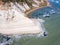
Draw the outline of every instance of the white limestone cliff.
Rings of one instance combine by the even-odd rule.
[[[0,29],[0,33],[5,34],[9,34],[7,35],[14,34],[30,34],[43,33],[44,32],[41,26],[41,24],[37,25],[37,23],[35,23],[34,19],[32,22],[32,19],[30,19],[24,16],[25,14],[18,10],[20,8],[18,8],[14,5],[12,6],[11,7],[11,8],[7,10],[1,10],[0,8],[0,13],[1,11],[0,16],[1,14],[0,19],[0,26],[1,24]],[[36,20],[36,22],[37,22],[37,21]],[[39,21],[38,22],[39,24]]]

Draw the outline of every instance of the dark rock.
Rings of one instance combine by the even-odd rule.
[[[6,44],[4,45],[8,45],[10,44]]]
[[[44,32],[44,36],[47,36],[47,34],[48,33]]]

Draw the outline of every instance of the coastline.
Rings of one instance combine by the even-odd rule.
[[[52,6],[49,4],[47,6],[43,6],[31,9],[25,12],[26,15],[24,16],[28,17],[28,15],[32,12],[41,8],[48,7]]]
[[[16,19],[14,21],[16,20],[16,21],[19,21],[18,19],[21,19],[21,22],[16,22],[16,23],[13,22],[13,23],[10,23],[10,25],[8,23],[7,26],[5,27],[5,25],[2,25],[0,31],[2,34],[7,34],[10,35],[10,34],[29,34],[29,33],[32,33],[32,34],[37,34],[37,33],[43,32],[42,27],[41,27],[41,24],[39,23],[39,21],[36,21],[35,23],[38,23],[35,25],[33,21],[28,22],[30,19],[27,18],[29,13],[30,14],[32,12],[40,8],[46,7],[51,5],[48,4],[48,1],[46,5],[42,5],[41,6],[39,5],[39,7],[33,8],[32,9],[26,12],[26,15],[27,17],[25,17],[21,15],[25,15],[24,14],[20,12],[20,13],[17,13],[17,11],[14,9],[13,5],[12,8],[16,12],[15,15],[17,16],[15,17]],[[12,14],[14,12],[11,10],[11,12],[8,12]],[[16,9],[18,8],[15,5]],[[3,26],[4,26],[4,29],[3,29]],[[32,27],[33,29],[31,29]],[[4,12],[1,12],[4,13]],[[29,23],[32,22],[32,23]],[[20,26],[21,26],[21,29]],[[18,24],[19,23],[19,25]],[[20,23],[22,23],[20,24]],[[21,25],[22,24],[22,26]],[[22,27],[22,26],[24,26]],[[17,28],[15,29],[15,28]],[[13,30],[13,32],[12,31]],[[30,30],[28,31],[28,30]],[[9,32],[11,32],[9,33]],[[11,13],[12,12],[12,13]],[[34,24],[34,25],[33,24]],[[32,26],[33,25],[33,26]],[[17,27],[16,27],[17,26]],[[2,30],[2,31],[1,31]],[[3,33],[4,32],[4,33]],[[17,33],[18,32],[18,33]]]

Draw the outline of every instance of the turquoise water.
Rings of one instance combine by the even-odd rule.
[[[29,14],[29,17],[36,18],[40,17],[40,15],[43,15],[45,13],[50,13],[51,10],[53,10],[57,12],[60,12],[60,0],[47,0],[50,2],[51,6],[52,7],[47,7],[41,8],[37,10],[32,12],[32,13]],[[55,12],[55,14],[56,14],[56,13]]]
[[[60,0],[48,0],[52,6],[52,7],[57,8],[59,8],[60,10]]]
[[[51,10],[57,11],[57,10],[51,7],[43,7],[45,8],[41,8],[37,10],[32,12],[32,13],[29,14],[29,17],[36,18],[40,17],[40,15],[43,15],[45,13],[50,13]]]

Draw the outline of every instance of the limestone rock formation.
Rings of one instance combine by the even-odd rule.
[[[26,15],[23,12],[21,12],[21,10],[19,10],[19,8],[16,7],[16,5],[13,4],[12,2],[11,5],[6,5],[7,7],[6,8],[3,5],[1,6],[2,8],[0,8],[0,24],[1,26],[0,26],[0,33],[4,34],[11,35],[11,34],[35,34],[35,33],[43,33],[43,30],[40,23],[38,21],[35,22],[34,20],[33,21],[30,19],[26,17],[24,15]],[[40,25],[37,25],[37,23]],[[36,23],[36,22],[38,22]],[[3,8],[3,9],[2,8]],[[6,9],[7,8],[7,9]]]

